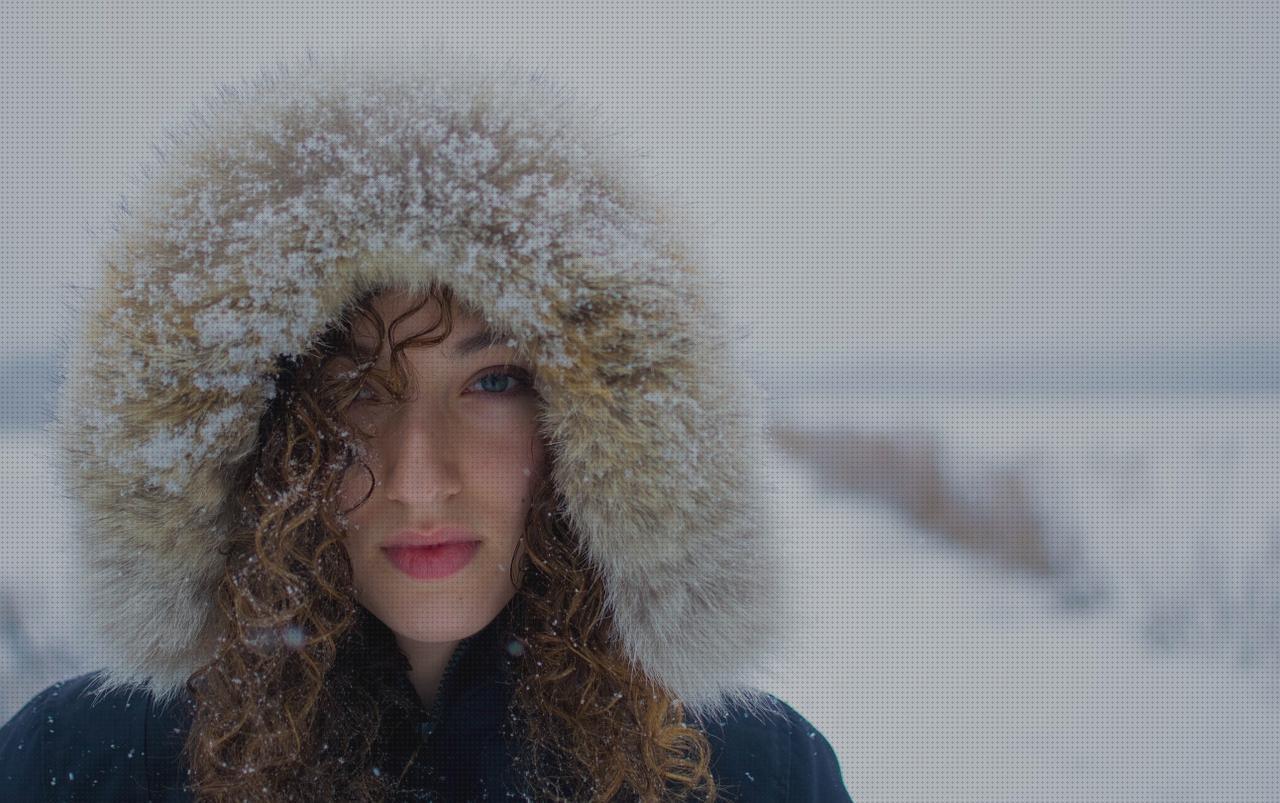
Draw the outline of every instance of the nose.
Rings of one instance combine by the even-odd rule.
[[[459,460],[461,449],[456,430],[446,421],[420,411],[401,416],[396,426],[385,434],[385,448],[388,458],[384,466],[386,474],[384,482],[387,499],[404,504],[415,511],[415,517],[431,518],[429,510],[423,510],[423,505],[443,501],[459,493],[462,488]]]

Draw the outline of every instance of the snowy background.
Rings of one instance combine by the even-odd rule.
[[[386,4],[138,3],[8,1],[0,12],[0,106],[5,124],[0,203],[0,449],[7,556],[0,564],[0,719],[50,682],[96,667],[94,636],[84,629],[77,568],[67,555],[70,516],[40,433],[58,386],[67,301],[95,281],[91,245],[152,143],[202,95],[311,49],[451,46],[510,57],[573,82],[652,154],[654,177],[680,190],[708,224],[715,267],[743,328],[742,365],[770,391],[776,445],[770,466],[792,556],[798,647],[772,689],[808,717],[836,747],[853,800],[1272,800],[1280,783],[1280,507],[1275,490],[1280,449],[1280,278],[1277,237],[1280,10],[1268,3],[609,3]]]

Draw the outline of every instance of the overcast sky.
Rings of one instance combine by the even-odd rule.
[[[0,356],[52,346],[70,285],[93,283],[93,238],[152,145],[203,96],[311,49],[427,47],[435,41],[523,61],[577,85],[653,155],[655,177],[681,191],[710,224],[715,267],[741,277],[730,302],[771,364],[833,365],[924,377],[1026,371],[1052,376],[1163,370],[1176,374],[1215,365],[1274,386],[1280,348],[1277,224],[1280,13],[1275,4],[1104,3],[907,3],[796,2],[484,3],[63,2],[6,0],[0,13],[0,111],[3,115]]]

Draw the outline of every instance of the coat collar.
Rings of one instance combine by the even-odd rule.
[[[515,679],[514,663],[519,644],[511,630],[513,605],[509,605],[482,630],[460,641],[451,658],[430,708],[422,703],[409,678],[409,662],[396,647],[393,634],[377,620],[368,616],[370,656],[377,656],[366,663],[369,679],[386,718],[380,732],[375,766],[390,775],[401,798],[409,799],[430,789],[472,800],[515,785],[511,759],[518,747],[511,704]],[[463,789],[460,782],[479,786]]]
[[[481,630],[458,643],[430,709],[422,703],[409,677],[410,662],[397,647],[393,632],[364,609],[352,639],[341,653],[334,670],[352,673],[369,688],[384,717],[376,745],[373,765],[392,778],[393,800],[470,800],[499,796],[520,786],[515,764],[521,748],[511,711],[518,640],[513,637],[513,603]],[[190,697],[185,693],[160,704],[151,697],[144,737],[148,785],[152,792],[176,795],[186,780],[181,750],[191,723]],[[179,794],[174,800],[189,799]]]
[[[372,648],[369,653],[380,657],[367,661],[370,681],[377,691],[377,696],[425,736],[430,736],[434,729],[450,730],[458,726],[464,730],[495,728],[500,724],[502,713],[485,706],[475,711],[470,709],[471,704],[482,701],[507,703],[514,676],[514,661],[519,648],[511,630],[513,605],[509,605],[481,630],[459,642],[447,665],[431,706],[424,705],[410,681],[408,660],[399,650],[389,629],[370,615],[366,615],[363,625],[373,631],[367,642]],[[484,722],[477,721],[477,714],[485,715]]]

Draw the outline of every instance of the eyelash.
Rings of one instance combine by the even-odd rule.
[[[488,392],[480,391],[481,395],[495,396],[499,397],[515,395],[532,390],[532,381],[526,372],[517,368],[508,368],[490,370],[483,374],[468,387],[473,386],[484,380],[494,376],[506,376],[515,379],[520,385],[516,389],[496,392]],[[378,397],[367,398],[362,396],[366,391],[372,391],[370,384],[366,384],[358,390],[356,395],[351,403],[377,401]]]
[[[482,375],[472,386],[490,377],[496,376],[500,377],[504,376],[514,378],[519,384],[516,390],[510,390],[491,393],[482,391],[482,395],[503,396],[516,394],[532,388],[532,384],[526,373],[520,369],[510,368],[512,369],[499,369],[490,371]]]

